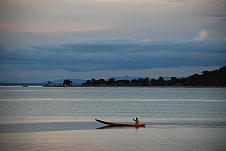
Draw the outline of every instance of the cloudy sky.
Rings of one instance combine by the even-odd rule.
[[[214,70],[226,65],[226,0],[0,0],[0,82],[10,81],[19,81],[38,82],[48,80],[64,79],[68,78],[72,79],[79,78],[86,79],[97,78],[109,78],[115,76],[132,76],[158,78],[160,76],[188,76],[196,73],[200,74],[203,70]]]

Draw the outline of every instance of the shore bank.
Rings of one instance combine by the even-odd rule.
[[[89,87],[93,88],[91,87],[95,88],[108,87],[112,88],[110,87],[115,88],[113,87],[120,88],[124,88],[122,87],[129,88],[226,88],[226,86],[73,86],[76,87]]]

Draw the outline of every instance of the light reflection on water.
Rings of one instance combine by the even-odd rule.
[[[101,150],[105,151],[106,150],[111,151],[124,150],[133,151],[137,150],[148,151],[152,150],[159,151],[179,151],[183,150],[187,151],[196,150],[214,151],[219,150],[225,150],[226,146],[225,141],[226,132],[225,129],[205,128],[156,128],[142,129],[124,129],[90,130],[62,131],[35,132],[31,133],[18,133],[0,134],[1,141],[0,150],[29,150],[33,151],[44,150],[63,150],[70,151],[74,150],[79,151],[96,150],[101,151]]]

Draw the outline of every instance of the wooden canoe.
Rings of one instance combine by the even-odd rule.
[[[108,122],[96,119],[94,119],[98,122],[101,122],[99,123],[105,124],[111,127],[138,127],[136,128],[141,127],[145,127],[145,124],[129,124],[115,123]]]

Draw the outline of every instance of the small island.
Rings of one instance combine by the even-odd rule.
[[[51,81],[47,81],[49,82],[47,83],[44,85],[42,86],[44,87],[72,87],[73,85],[72,86],[73,82],[71,80],[67,79],[68,80],[64,80],[63,84],[54,84],[53,86]]]

